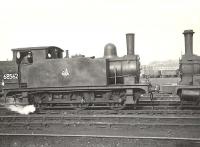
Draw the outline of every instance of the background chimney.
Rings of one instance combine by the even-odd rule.
[[[194,34],[193,30],[186,30],[183,32],[185,39],[185,55],[189,56],[193,55],[193,34]]]

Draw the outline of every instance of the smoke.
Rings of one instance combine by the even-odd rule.
[[[8,108],[8,109],[12,111],[16,112],[20,114],[22,114],[29,115],[27,114],[31,113],[35,112],[36,108],[35,109],[34,105],[28,105],[24,106],[18,105],[10,105],[6,107]]]

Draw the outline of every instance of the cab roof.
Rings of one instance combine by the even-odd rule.
[[[29,50],[27,51],[36,50],[40,50],[53,49],[57,49],[62,52],[63,52],[63,49],[60,48],[55,46],[42,46],[40,47],[31,47],[17,48],[11,50],[14,51],[25,51]]]

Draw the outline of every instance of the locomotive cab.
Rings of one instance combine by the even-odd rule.
[[[43,62],[44,60],[51,59],[57,59],[62,58],[62,56],[63,50],[57,47],[53,46],[48,46],[44,47],[34,47],[20,48],[12,49],[13,53],[13,60],[17,65],[17,69],[18,80],[17,84],[19,88],[26,87],[27,87],[27,84],[26,79],[29,78],[25,76],[25,78],[23,75],[24,75],[23,73],[27,74],[27,66],[31,65],[34,63]],[[24,77],[22,79],[22,75]],[[25,80],[22,80],[24,78]],[[22,72],[23,71],[25,72]]]

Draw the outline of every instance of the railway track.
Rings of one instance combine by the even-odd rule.
[[[24,134],[0,134],[0,142],[2,146],[7,147],[7,146],[14,147],[67,147],[78,147],[76,146],[85,147],[133,147],[131,146],[138,147],[184,147],[199,147],[200,143],[200,139],[198,138],[186,138],[164,137],[150,137],[128,136],[118,136],[112,135],[114,136],[100,135],[67,135],[55,134],[51,135],[47,134],[28,134],[30,135]]]
[[[178,108],[179,100],[177,97],[159,97],[154,97],[154,101],[150,101],[148,97],[142,97],[139,105],[136,110],[130,109],[124,110],[102,109],[86,109],[80,110],[66,109],[62,110],[61,108],[56,109],[46,108],[34,114],[26,115],[22,115],[10,113],[9,115],[5,115],[5,113],[0,113],[0,144],[6,147],[16,147],[18,146],[23,147],[27,146],[34,147],[43,147],[48,146],[52,147],[75,146],[86,146],[90,147],[95,146],[102,146],[107,147],[117,146],[156,147],[180,147],[195,147],[200,146],[200,109],[194,109],[193,105],[192,105],[186,109],[182,109]],[[171,109],[171,107],[176,107],[176,109]]]
[[[53,123],[57,124],[76,123],[103,123],[107,124],[105,123],[132,124],[141,124],[145,123],[154,124],[166,124],[175,123],[179,125],[183,125],[188,123],[200,125],[200,115],[198,116],[158,116],[140,115],[60,115],[54,114],[56,115],[51,114],[53,115],[29,115],[9,116],[0,116],[0,126],[7,125],[10,123],[14,124],[15,122],[19,124],[20,123],[24,124],[39,123]]]
[[[75,115],[71,114],[61,115],[54,114],[46,115],[47,114],[40,115],[0,116],[0,144],[4,147],[63,147],[67,146],[71,147],[82,146],[91,147],[95,146],[112,147],[120,146],[150,147],[183,147],[198,147],[200,144],[200,115],[194,116],[177,116],[177,112],[176,115],[172,116],[167,115],[167,116],[154,115],[150,116],[145,114],[125,115]]]
[[[191,138],[200,137],[200,115],[195,117],[189,116],[154,116],[140,115],[142,116],[134,115],[38,115],[25,116],[0,116],[0,131],[3,133],[14,133],[16,132],[21,133],[25,133],[40,134],[44,132],[47,132],[51,134],[83,134],[101,135],[105,134],[110,135],[116,134],[121,135],[137,135],[149,137],[155,137],[159,136],[166,137],[182,137]]]

